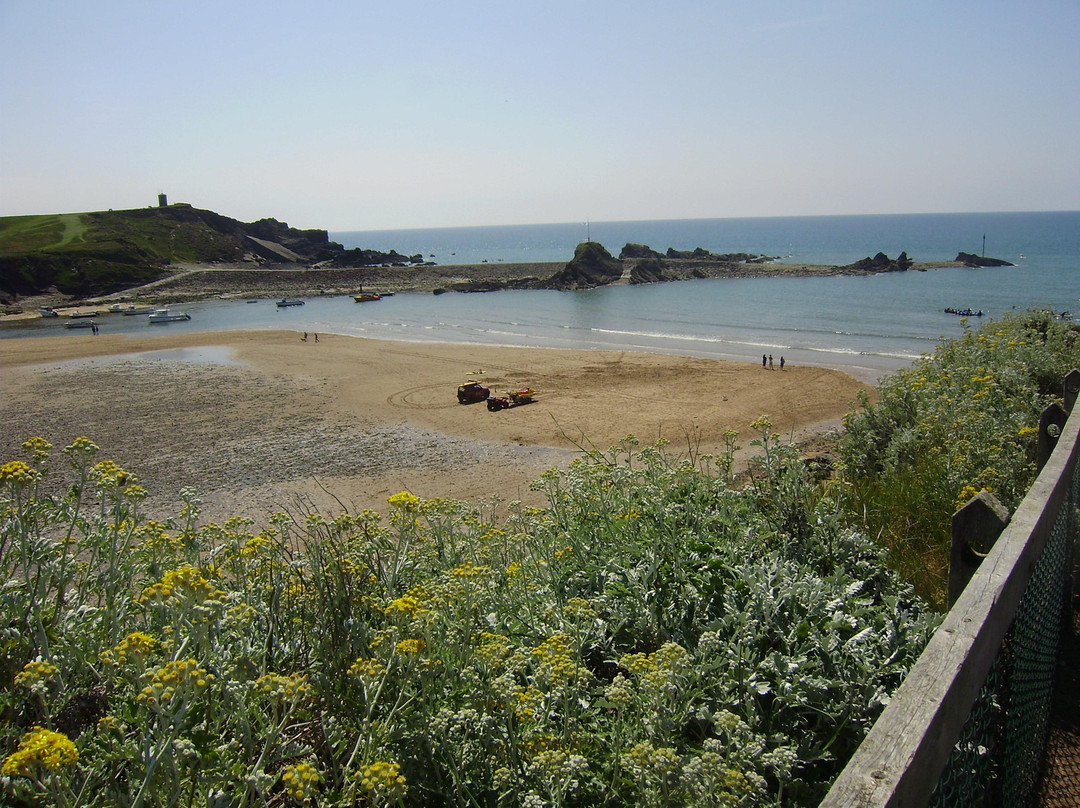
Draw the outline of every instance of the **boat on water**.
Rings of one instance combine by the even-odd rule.
[[[191,320],[191,315],[183,312],[172,312],[168,309],[156,309],[148,315],[148,323],[162,323],[169,322]]]
[[[73,321],[65,323],[65,328],[70,329],[95,328],[96,324],[93,319],[78,319]]]
[[[120,304],[113,304],[109,309],[109,313],[120,313],[126,315],[148,314],[155,310],[150,307],[137,308],[135,305],[130,304],[126,305]]]
[[[103,312],[95,311],[85,312],[77,311],[67,314],[66,316],[73,319],[87,319],[96,317],[101,315]]]
[[[354,302],[362,302],[377,301],[381,299],[380,294],[370,293],[361,293],[354,296]]]
[[[57,317],[60,315],[56,311],[51,308],[47,307],[41,307],[39,310],[41,317]]]
[[[983,310],[975,310],[968,308],[963,309],[953,308],[944,308],[944,312],[964,317],[979,317],[983,316]]]
[[[282,300],[276,302],[276,306],[280,308],[284,307],[297,306],[301,306],[305,304],[305,301],[296,299],[283,298]]]

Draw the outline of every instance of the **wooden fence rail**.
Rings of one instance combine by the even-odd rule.
[[[1075,544],[1080,417],[1068,417],[1080,385],[1080,372],[1073,370],[1065,380],[1065,407],[1046,413],[1040,423],[1040,452],[1048,456],[1028,494],[1007,522],[985,557],[968,560],[954,605],[897,692],[832,787],[819,808],[922,808],[933,805],[1028,805],[1036,790],[1062,622],[1067,612],[1072,551]]]

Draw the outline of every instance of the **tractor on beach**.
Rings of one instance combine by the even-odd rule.
[[[503,397],[490,396],[487,400],[487,406],[489,411],[496,411],[526,404],[532,403],[537,392],[530,388],[523,388],[516,391],[509,392],[507,396]]]

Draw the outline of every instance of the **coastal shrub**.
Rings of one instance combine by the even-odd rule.
[[[821,494],[763,417],[749,486],[730,485],[731,456],[681,461],[630,437],[607,452],[587,452],[566,471],[548,471],[535,485],[548,499],[544,508],[392,495],[388,513],[278,513],[262,528],[247,518],[200,524],[198,497],[185,489],[182,512],[167,522],[147,521],[139,511],[146,492],[132,473],[98,457],[99,448],[83,437],[62,451],[64,471],[44,439],[27,440],[24,457],[0,466],[0,756],[0,802],[19,805],[98,806],[414,805],[419,806],[815,805],[922,649],[936,619],[884,563],[878,547],[845,525],[840,500]],[[45,477],[60,474],[71,482],[65,494],[46,495]]]
[[[1050,403],[1061,400],[1064,375],[1080,364],[1080,331],[1075,324],[1045,312],[1029,311],[990,321],[940,345],[936,351],[882,381],[879,400],[874,405],[863,399],[861,411],[848,414],[839,447],[845,471],[848,511],[867,534],[879,537],[892,552],[892,562],[923,596],[942,607],[945,602],[952,513],[984,487],[1011,510],[1018,505],[1035,477],[1038,416]]]

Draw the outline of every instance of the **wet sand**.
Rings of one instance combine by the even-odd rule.
[[[866,385],[840,371],[820,368],[763,369],[761,365],[658,354],[394,342],[323,334],[317,343],[288,330],[132,337],[112,334],[0,340],[0,452],[4,461],[19,457],[22,441],[37,434],[54,444],[53,478],[65,467],[61,449],[82,434],[101,446],[100,459],[112,459],[137,476],[151,493],[145,509],[158,519],[176,512],[181,486],[193,487],[203,500],[204,518],[220,521],[232,515],[251,517],[262,525],[274,511],[317,508],[327,513],[368,508],[386,512],[386,497],[404,489],[424,498],[442,496],[474,501],[493,497],[543,504],[529,486],[547,468],[566,465],[586,447],[605,449],[632,433],[646,445],[664,437],[675,454],[719,453],[725,430],[735,429],[744,447],[756,436],[748,424],[765,413],[783,438],[806,444],[836,425]],[[482,403],[459,405],[456,386],[473,377],[498,395],[526,386],[538,390],[535,403],[493,413]]]

